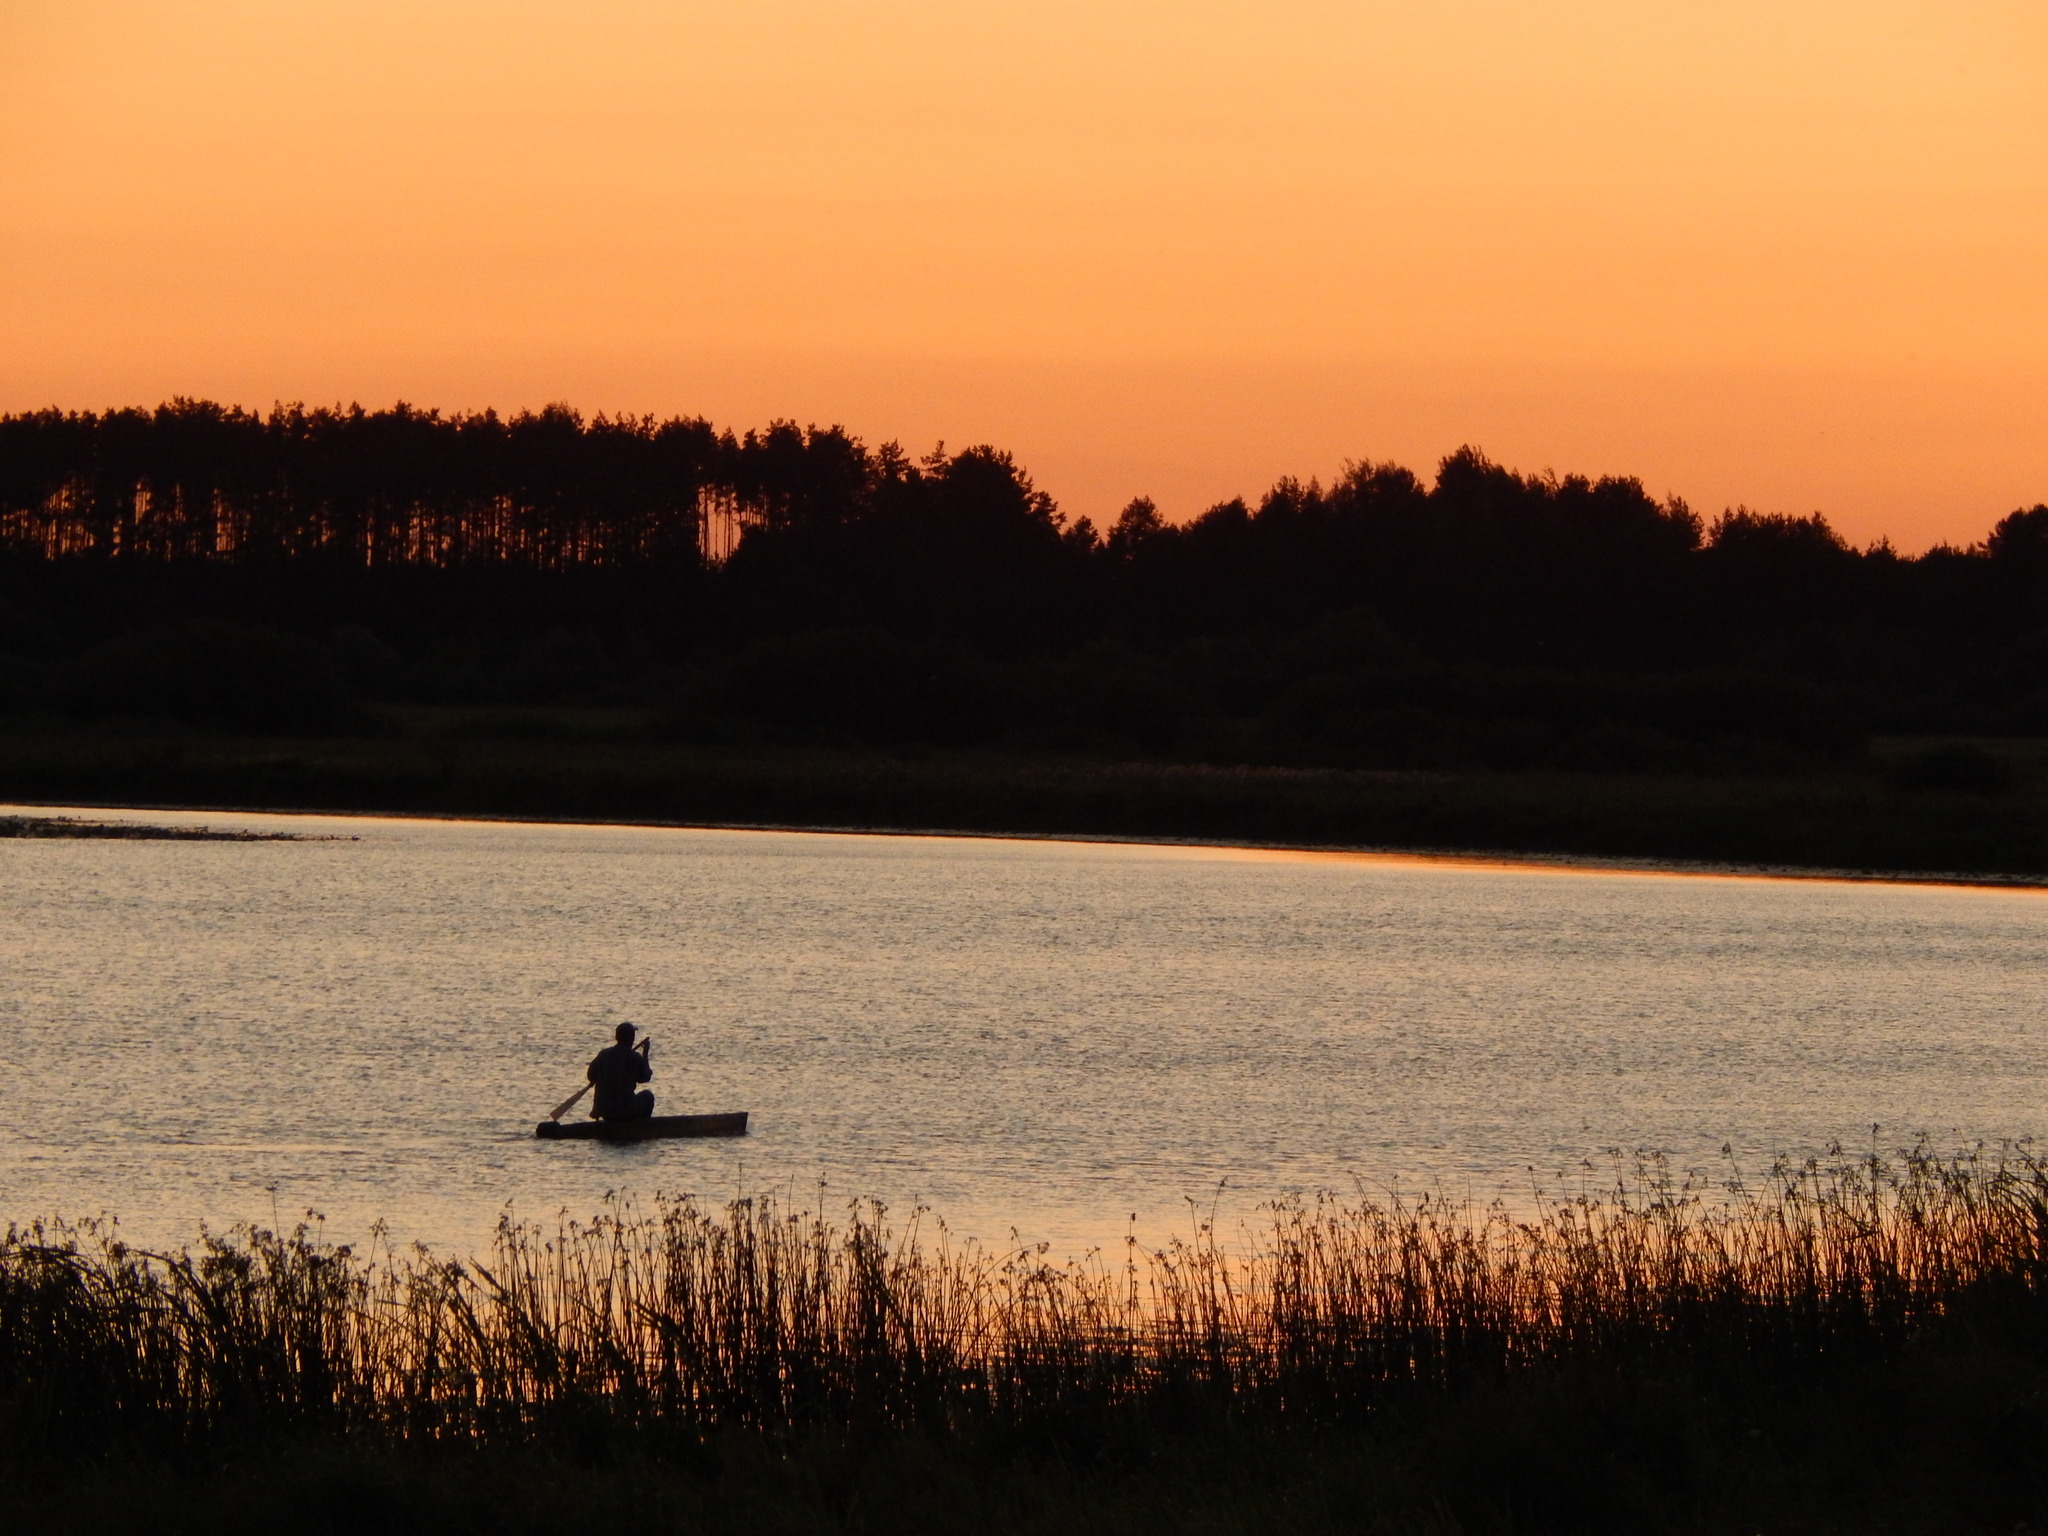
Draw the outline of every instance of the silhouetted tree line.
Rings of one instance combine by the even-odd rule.
[[[0,417],[0,709],[16,720],[172,721],[240,730],[293,732],[392,729],[380,704],[601,705],[640,710],[642,730],[678,738],[952,743],[1154,752],[1224,760],[1399,766],[1463,764],[1659,767],[1789,765],[1856,754],[1868,731],[2048,732],[2048,505],[2011,513],[1978,546],[1908,556],[1847,545],[1823,519],[1731,511],[1711,521],[1629,479],[1517,475],[1467,448],[1443,461],[1432,484],[1393,464],[1353,464],[1330,487],[1284,480],[1254,505],[1233,499],[1177,526],[1140,498],[1107,531],[1065,517],[1008,455],[987,446],[923,457],[789,422],[739,436],[695,419],[583,418],[562,407],[516,416],[280,408],[267,416],[184,400],[154,410]]]

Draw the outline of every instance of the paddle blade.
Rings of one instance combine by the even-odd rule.
[[[548,1116],[550,1120],[558,1120],[590,1091],[591,1085],[586,1084],[552,1110]]]

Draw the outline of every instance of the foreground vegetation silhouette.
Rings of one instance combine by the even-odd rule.
[[[2027,759],[1999,746],[2048,734],[2048,505],[2011,512],[1970,548],[1852,549],[1820,518],[1731,510],[1709,520],[1631,480],[1518,475],[1468,448],[1445,459],[1431,483],[1394,464],[1357,463],[1329,487],[1282,480],[1255,505],[1231,500],[1179,525],[1139,498],[1106,531],[1065,517],[1008,455],[987,446],[920,458],[790,422],[737,436],[700,420],[584,419],[564,407],[515,417],[280,408],[267,416],[182,400],[150,411],[0,417],[0,713],[9,739],[61,743],[0,763],[0,794],[178,799],[179,772],[128,762],[109,739],[551,740],[739,752],[978,753],[1280,770],[1850,778],[1881,794],[1994,801],[2035,784]],[[283,803],[384,805],[369,788],[315,772]],[[1034,796],[1023,794],[964,824],[1027,825]],[[416,777],[433,753],[391,748],[384,778]],[[199,789],[209,802],[245,799],[250,773]],[[2048,850],[2023,833],[2015,868],[2048,868]],[[692,806],[643,803],[613,813],[700,817]],[[568,752],[555,777],[593,782]]]
[[[945,1528],[947,1512],[906,1489],[864,1515],[849,1488],[770,1496],[755,1472],[778,1463],[789,1481],[848,1456],[898,1470],[922,1456],[1033,1494],[1002,1518],[1084,1511],[1220,1455],[1182,1494],[1251,1516],[1312,1491],[1302,1520],[1313,1529],[2006,1529],[2047,1509],[2048,1170],[2024,1150],[1941,1161],[1923,1150],[1775,1169],[1760,1188],[1674,1179],[1656,1167],[1518,1212],[1432,1197],[1283,1204],[1239,1245],[1203,1225],[1169,1247],[1054,1265],[1037,1248],[998,1254],[858,1205],[843,1220],[744,1199],[716,1212],[683,1198],[544,1231],[506,1221],[487,1259],[329,1247],[315,1232],[244,1231],[168,1255],[133,1248],[105,1221],[12,1228],[0,1250],[0,1383],[17,1470],[53,1458],[194,1469],[347,1455],[461,1480],[495,1451],[531,1454],[516,1488],[594,1464],[723,1499],[726,1523],[677,1514],[681,1528],[737,1528],[755,1513],[831,1529]]]

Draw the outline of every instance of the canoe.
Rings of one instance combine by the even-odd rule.
[[[685,1137],[728,1137],[746,1135],[749,1112],[723,1114],[656,1116],[637,1120],[615,1121],[586,1120],[568,1123],[546,1120],[539,1123],[535,1133],[538,1139],[571,1139],[616,1142]]]

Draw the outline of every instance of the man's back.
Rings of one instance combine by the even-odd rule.
[[[635,1087],[652,1079],[651,1066],[642,1052],[631,1045],[618,1043],[604,1049],[588,1064],[587,1077],[595,1088],[592,1114],[601,1119],[631,1117],[636,1107]]]

